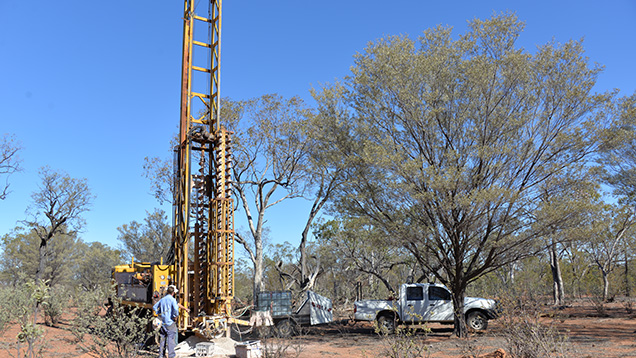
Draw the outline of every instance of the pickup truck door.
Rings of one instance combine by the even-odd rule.
[[[401,308],[402,310],[402,321],[407,322],[420,322],[424,319],[426,308],[426,302],[425,287],[421,285],[412,284],[408,284],[404,286],[405,290],[403,300],[404,303]]]
[[[428,286],[428,305],[425,317],[426,321],[453,321],[453,306],[450,292],[446,288],[437,286]]]

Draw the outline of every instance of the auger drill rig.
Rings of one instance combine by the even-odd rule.
[[[113,273],[118,285],[118,294],[126,304],[148,307],[162,297],[168,285],[173,284],[179,289],[178,302],[185,307],[178,320],[179,330],[194,330],[208,337],[218,336],[229,332],[228,325],[233,322],[248,324],[233,318],[231,306],[234,295],[234,229],[233,202],[230,185],[232,161],[230,147],[230,133],[220,123],[220,56],[221,0],[210,0],[207,17],[195,14],[195,0],[185,0],[184,13],[180,125],[178,145],[175,149],[173,247],[165,265],[160,263],[132,263],[128,265],[117,266]],[[199,66],[192,63],[200,64],[205,57],[206,62]]]

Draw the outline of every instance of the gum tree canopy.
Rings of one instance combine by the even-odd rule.
[[[467,285],[486,273],[534,252],[538,240],[554,222],[536,220],[535,212],[542,196],[551,194],[552,186],[561,190],[567,181],[561,180],[596,150],[598,131],[607,125],[604,108],[614,95],[591,93],[601,68],[588,65],[581,42],[549,43],[530,52],[515,45],[524,25],[515,16],[506,14],[469,22],[467,34],[451,37],[451,29],[440,27],[427,31],[416,41],[404,36],[386,38],[370,44],[363,53],[356,55],[352,73],[343,83],[321,88],[324,101],[345,101],[351,110],[348,139],[334,140],[334,147],[346,143],[342,151],[349,161],[349,179],[335,202],[335,209],[350,216],[366,216],[385,231],[386,240],[408,249],[420,265],[451,289],[455,311],[455,335],[466,336],[466,327],[462,308]]]

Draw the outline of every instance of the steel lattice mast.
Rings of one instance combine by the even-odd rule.
[[[220,115],[220,56],[221,0],[213,0],[209,2],[208,16],[200,16],[195,13],[195,0],[185,0],[184,17],[180,127],[175,164],[174,217],[173,235],[175,252],[176,282],[181,292],[180,303],[190,310],[190,317],[179,321],[180,329],[196,328],[209,330],[208,323],[213,320],[217,330],[219,319],[225,322],[230,318],[232,301],[234,294],[234,240],[233,201],[230,188],[231,157],[230,150],[230,133],[221,126]],[[207,58],[207,62],[199,66],[198,59]],[[207,30],[207,38],[201,38],[202,30]]]

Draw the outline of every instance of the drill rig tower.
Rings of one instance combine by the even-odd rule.
[[[221,0],[209,0],[207,17],[195,13],[195,0],[185,0],[183,40],[181,99],[179,142],[175,150],[174,175],[174,199],[173,246],[166,262],[133,262],[127,265],[115,266],[112,276],[117,284],[117,294],[123,304],[151,309],[153,304],[164,295],[169,284],[176,284],[179,290],[178,302],[187,309],[182,311],[178,319],[179,330],[192,330],[210,338],[229,332],[228,323],[250,324],[231,317],[231,306],[234,295],[234,236],[233,203],[230,186],[231,174],[230,133],[220,123],[220,52]]]
[[[180,316],[179,329],[198,329],[208,333],[225,331],[231,318],[231,305],[234,294],[234,238],[233,203],[230,186],[231,163],[230,144],[230,133],[220,123],[220,64],[221,0],[209,0],[207,17],[195,14],[195,0],[185,0],[184,13],[180,125],[178,145],[176,149],[173,234],[174,250],[175,283],[182,293],[179,298],[180,303],[191,311],[188,316]],[[205,63],[200,59],[208,59]]]

